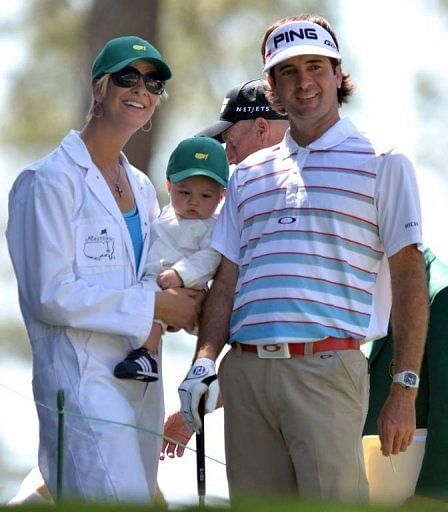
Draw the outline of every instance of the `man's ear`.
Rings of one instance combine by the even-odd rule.
[[[166,185],[168,193],[171,193],[171,184],[170,180],[167,179],[166,181]]]
[[[341,64],[338,64],[335,68],[335,72],[337,88],[339,89],[341,87],[343,79],[343,75],[342,71]]]
[[[255,119],[256,134],[257,138],[261,138],[263,140],[265,139],[268,133],[269,129],[269,124],[267,120],[261,117],[259,117]]]

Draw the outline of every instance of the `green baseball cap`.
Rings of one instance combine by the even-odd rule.
[[[229,174],[229,165],[225,151],[219,142],[209,137],[194,137],[183,140],[172,153],[169,160],[166,173],[167,179],[173,183],[177,183],[193,176],[205,176],[214,180],[224,187],[227,186]]]
[[[163,60],[161,55],[157,49],[147,41],[135,36],[125,36],[110,40],[104,47],[97,56],[94,62],[92,70],[92,81],[100,78],[107,73],[113,73],[122,69],[131,63],[138,60],[145,60],[154,64],[164,80],[170,79],[172,75],[170,70]]]

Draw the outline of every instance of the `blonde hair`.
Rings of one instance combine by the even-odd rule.
[[[93,82],[93,87],[98,89],[100,96],[101,100],[105,97],[110,77],[110,74],[106,74],[97,80]],[[86,122],[88,122],[95,116],[94,111],[97,106],[101,104],[101,101],[98,101],[95,98],[93,92],[92,93],[89,109],[86,116]]]

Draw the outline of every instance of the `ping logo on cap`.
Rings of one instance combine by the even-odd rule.
[[[293,42],[297,39],[302,39],[300,40],[306,39],[317,40],[318,36],[316,32],[316,29],[312,28],[301,28],[297,31],[293,30],[287,30],[276,35],[273,39],[273,42],[276,49],[282,41],[283,42],[288,43]]]
[[[146,49],[146,47],[142,45],[136,44],[135,43],[132,47],[134,50],[145,51]]]
[[[267,72],[276,65],[295,56],[306,55],[320,55],[336,59],[341,59],[338,48],[331,34],[319,24],[306,21],[295,21],[278,26],[269,36],[265,45],[265,62],[264,71]]]
[[[199,160],[206,160],[208,158],[208,154],[202,153],[195,153],[195,158]]]

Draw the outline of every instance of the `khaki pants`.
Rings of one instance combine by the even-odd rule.
[[[345,502],[360,502],[368,500],[368,487],[362,451],[362,431],[368,407],[368,385],[367,362],[360,350],[328,351],[306,356],[293,356],[289,359],[261,360],[256,354],[244,352],[238,346],[227,353],[220,366],[219,379],[224,406],[227,473],[231,496],[287,495],[312,499],[334,499]]]

